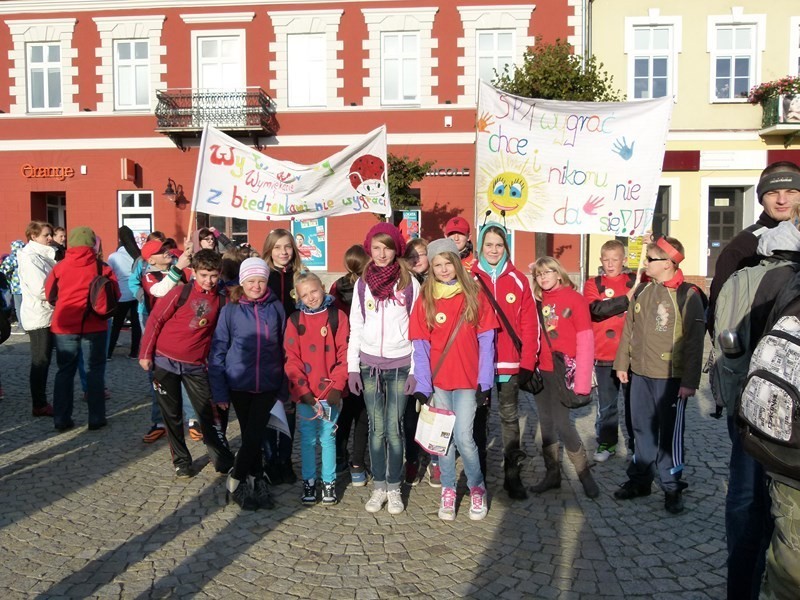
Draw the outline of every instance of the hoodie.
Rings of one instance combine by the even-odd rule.
[[[503,257],[493,269],[481,254],[472,269],[473,277],[485,284],[522,343],[521,353],[516,347],[501,318],[497,317],[501,328],[497,331],[495,365],[496,372],[498,376],[518,374],[519,369],[534,370],[539,352],[540,327],[537,309],[528,278],[513,265],[506,251]],[[486,227],[482,227],[478,234],[478,248],[482,248]],[[505,230],[505,228],[495,222],[488,224]]]
[[[6,277],[11,287],[11,293],[17,295],[21,294],[20,281],[18,269],[18,253],[25,245],[24,240],[17,240],[11,243],[11,253],[5,257],[0,265],[0,270]]]

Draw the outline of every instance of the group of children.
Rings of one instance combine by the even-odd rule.
[[[451,443],[443,455],[432,460],[431,483],[442,487],[438,517],[452,521],[456,515],[456,453],[461,456],[469,492],[469,519],[480,520],[487,514],[486,473],[486,421],[493,388],[497,387],[504,453],[504,487],[512,499],[528,497],[519,475],[523,458],[518,412],[519,390],[540,377],[544,388],[535,395],[547,474],[529,490],[538,493],[560,486],[559,437],[589,498],[600,494],[583,444],[563,400],[564,391],[586,397],[597,384],[599,397],[597,463],[615,454],[617,439],[617,392],[630,379],[633,398],[628,429],[629,444],[637,443],[627,482],[614,495],[621,500],[649,494],[656,469],[667,496],[666,510],[681,512],[683,405],[698,386],[703,326],[700,296],[691,292],[680,301],[682,246],[670,237],[648,245],[642,282],[624,269],[625,249],[619,242],[607,242],[601,251],[604,274],[588,282],[582,296],[556,258],[543,257],[531,265],[534,284],[511,263],[505,227],[494,222],[483,226],[474,253],[466,220],[457,217],[448,222],[443,240],[405,242],[396,226],[381,222],[370,229],[362,245],[350,248],[344,258],[349,273],[334,284],[327,295],[319,277],[303,269],[291,232],[279,228],[267,237],[262,256],[243,259],[234,281],[218,284],[224,258],[210,248],[194,252],[190,242],[174,267],[161,241],[146,243],[142,254],[154,273],[174,283],[150,309],[140,351],[140,365],[151,374],[178,477],[192,476],[192,460],[184,440],[181,389],[183,385],[216,470],[228,474],[227,496],[244,510],[273,507],[268,482],[292,482],[291,437],[296,427],[301,437],[302,503],[337,504],[336,476],[349,471],[353,485],[365,485],[371,473],[372,492],[364,508],[369,512],[403,513],[401,482],[417,482],[420,452],[412,440],[416,408],[427,403],[456,414]],[[241,425],[241,447],[234,457],[225,436],[226,413],[232,403]],[[279,415],[290,435],[267,423]],[[187,284],[178,285],[190,263],[194,276]],[[317,470],[316,445],[321,446],[321,469]],[[348,450],[351,429],[355,433],[351,454]],[[567,378],[555,366],[566,364]]]

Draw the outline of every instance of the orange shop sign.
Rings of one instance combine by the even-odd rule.
[[[63,182],[67,178],[72,178],[75,174],[75,170],[71,167],[53,166],[39,167],[29,164],[23,164],[20,169],[21,174],[26,178],[30,179],[49,178],[53,178]]]

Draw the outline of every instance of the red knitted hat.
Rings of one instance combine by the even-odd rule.
[[[381,222],[372,227],[367,234],[363,246],[367,253],[370,254],[371,250],[371,242],[373,237],[377,234],[382,233],[391,237],[395,246],[396,256],[401,256],[404,254],[406,245],[402,235],[397,227],[387,222]]]

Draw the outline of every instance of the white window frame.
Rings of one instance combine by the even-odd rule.
[[[239,37],[239,60],[241,89],[245,89],[247,84],[246,73],[246,33],[244,29],[225,29],[221,30],[192,30],[191,35],[192,88],[196,89],[200,89],[199,74],[199,67],[201,62],[201,58],[198,54],[199,44],[200,39],[209,38],[224,38]],[[217,88],[206,87],[202,89],[219,89]]]
[[[30,113],[40,113],[61,112],[63,105],[63,71],[62,62],[63,50],[59,42],[36,41],[26,44],[27,107]],[[33,70],[43,70],[43,95],[44,105],[40,107],[33,107]],[[53,68],[58,68],[59,91],[58,106],[49,106],[49,82],[48,71]],[[33,47],[42,47],[43,62],[34,64],[32,60]],[[51,62],[47,59],[50,47],[58,47],[59,57],[57,61]]]
[[[765,48],[766,34],[766,14],[744,14],[742,7],[732,7],[730,15],[709,15],[707,23],[707,51],[710,56],[709,67],[709,103],[747,103],[747,97],[716,98],[716,62],[719,55],[728,55],[729,51],[719,52],[717,48],[717,33],[720,28],[749,26],[753,28],[754,40],[751,57],[748,91],[754,85],[761,80],[762,56]],[[729,54],[734,58],[745,54],[733,51]]]
[[[380,37],[381,41],[381,104],[385,106],[400,105],[420,105],[420,80],[421,76],[420,61],[420,31],[392,31],[390,32],[382,32]],[[386,60],[398,60],[400,65],[398,72],[398,88],[400,93],[398,98],[388,98],[385,93],[386,75]],[[412,98],[405,98],[406,92],[403,79],[404,67],[407,61],[413,61],[416,72],[416,87]],[[397,55],[389,56],[386,51],[386,39],[391,36],[398,37],[400,50]],[[405,37],[413,37],[415,42],[416,50],[413,54],[404,52],[402,48]]]
[[[493,59],[493,69],[501,76],[506,65],[510,66],[513,73],[515,62],[516,34],[515,29],[503,28],[501,29],[478,29],[475,33],[475,82],[476,90],[479,90],[480,72],[480,62],[481,58],[489,58]],[[500,64],[500,52],[497,48],[497,42],[499,34],[510,34],[511,38],[511,43],[509,53],[509,62]],[[480,46],[480,39],[482,35],[492,35],[493,39],[493,50],[488,53],[481,53]],[[488,83],[492,83],[489,79]]]
[[[678,71],[678,56],[682,51],[682,16],[661,16],[659,9],[651,9],[647,17],[629,17],[625,18],[624,49],[627,59],[627,97],[630,101],[635,99],[635,59],[644,56],[653,56],[653,53],[643,53],[635,49],[635,33],[638,28],[646,28],[650,29],[663,28],[669,29],[670,45],[668,52],[668,71],[667,96],[672,96],[673,100],[677,103],[679,82]],[[652,83],[652,70],[650,77]]]
[[[789,65],[788,73],[796,76],[800,76],[800,16],[790,17],[790,33],[789,38],[790,42]]]
[[[135,38],[113,40],[114,82],[114,96],[115,110],[135,110],[150,109],[150,51],[148,39]],[[120,67],[127,67],[132,69],[133,75],[133,96],[134,102],[129,104],[123,104],[120,89],[122,78],[120,74]],[[118,58],[118,47],[122,44],[129,44],[131,48],[131,58],[124,61]],[[136,44],[144,44],[147,49],[147,57],[139,59],[135,58],[135,50]],[[145,101],[139,104],[134,101],[138,94],[138,87],[141,82],[146,88],[145,93]],[[140,82],[136,75],[138,67],[146,67],[144,81]]]
[[[155,193],[151,190],[118,190],[117,195],[118,219],[118,226],[127,225],[133,230],[135,234],[145,232],[148,234],[155,229],[154,213],[156,197]],[[122,207],[123,196],[132,195],[134,202],[132,207]],[[149,227],[139,227],[135,220],[149,218]],[[150,206],[140,206],[141,200],[145,195],[150,195]]]
[[[293,33],[286,36],[286,47],[288,71],[287,76],[287,103],[290,108],[309,107],[327,107],[327,85],[325,85],[327,73],[327,33]],[[318,54],[312,55],[311,50],[321,41],[322,46]]]

